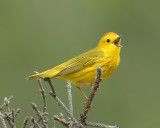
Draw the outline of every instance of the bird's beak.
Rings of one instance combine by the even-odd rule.
[[[121,36],[120,36],[116,38],[113,42],[115,46],[119,47],[123,47],[124,46],[120,45],[121,40]]]

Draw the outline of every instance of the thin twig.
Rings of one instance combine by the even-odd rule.
[[[64,103],[57,97],[54,87],[50,79],[48,78],[49,79],[45,79],[49,84],[52,91],[50,91],[50,95],[55,99],[57,103],[67,114],[72,120],[73,122],[77,123],[76,119],[75,118],[71,113]]]
[[[41,118],[41,114],[37,107],[38,106],[34,103],[30,104],[32,105],[32,107],[35,111],[37,115]]]
[[[97,69],[97,78],[96,76],[94,87],[93,87],[88,99],[88,100],[83,112],[80,114],[80,120],[79,120],[81,124],[85,124],[84,125],[86,124],[87,114],[89,112],[91,104],[96,92],[100,85],[99,84],[101,80],[102,70],[99,66]]]
[[[0,115],[0,123],[1,123],[3,128],[7,128],[7,126],[4,119],[4,116],[1,112]]]
[[[23,127],[21,128],[26,128],[27,125],[30,118],[28,115],[24,120]]]
[[[57,97],[56,94],[56,92],[52,83],[50,79],[51,78],[45,78],[44,80],[48,82],[50,86],[52,94],[52,97],[55,97],[53,98]]]
[[[52,127],[55,128],[56,128],[56,123],[53,115],[52,122]]]
[[[10,106],[10,100],[14,97],[12,96],[8,97],[10,98],[5,97],[4,100],[4,104],[0,107],[2,110],[5,106],[7,108],[7,112],[4,112],[4,119],[6,119],[7,120],[9,125],[10,125],[11,128],[16,128],[15,121],[15,110],[11,109],[13,110],[11,112],[10,108],[9,104]]]
[[[13,97],[13,96],[12,94],[9,98],[5,97],[4,99],[4,103],[0,106],[0,112],[4,107],[9,105],[10,101]],[[7,108],[8,112],[11,110]]]
[[[5,105],[7,108],[8,112],[10,112],[10,106],[9,108],[10,101],[13,97],[12,94],[9,98],[5,97],[4,100]]]
[[[6,121],[7,120],[9,125],[10,125],[11,128],[16,128],[15,124],[12,122],[12,113],[10,112],[6,112],[4,113],[5,117]]]
[[[72,88],[71,83],[70,81],[67,81],[67,87],[66,85],[68,94],[69,107],[69,110],[72,115],[73,115],[73,110],[72,99],[71,86]]]
[[[12,109],[12,122],[14,125],[15,121],[15,111],[16,110]]]
[[[84,125],[89,126],[101,128],[118,128],[118,126],[112,126],[99,123],[91,122],[86,121],[86,124]]]
[[[38,123],[40,122],[42,118],[39,110],[38,109],[36,104],[34,103],[31,104],[31,105],[34,110],[35,110],[36,114],[38,117],[38,119],[36,120],[32,118],[31,117],[31,121],[32,121],[34,125],[33,128],[36,128]]]
[[[46,94],[44,89],[42,85],[42,82],[40,78],[37,79],[37,80],[39,84],[41,95],[43,99],[43,111],[45,114],[47,106],[46,99]],[[38,74],[40,72],[34,71],[34,73]]]
[[[32,103],[32,107],[35,111],[37,116],[39,117],[38,121],[35,121],[37,125],[39,122],[40,121],[41,121],[43,126],[46,128],[48,127],[47,124],[46,120],[43,118],[46,117],[45,113],[41,113],[38,109],[37,105],[34,103]]]
[[[35,103],[33,104],[32,102],[32,107],[36,112],[38,117],[39,117],[36,122],[37,123],[39,123],[41,121],[44,128],[47,128],[49,126],[47,124],[48,120],[48,116],[47,118],[48,114],[46,111],[47,107],[46,98],[46,94],[42,84],[42,82],[40,78],[37,78],[37,80],[40,88],[39,92],[40,91],[43,101],[43,105],[42,112],[39,110],[38,109],[36,104]],[[38,74],[37,70],[36,72],[35,70],[34,73]]]
[[[41,128],[34,118],[32,117],[30,117],[32,122],[37,128]]]
[[[54,117],[54,121],[55,120],[59,121],[62,125],[63,123],[63,126],[67,126],[65,127],[69,128],[69,123],[67,122],[66,121],[64,118],[60,118],[58,115],[54,115],[53,119]]]
[[[15,116],[16,118],[21,111],[21,109],[17,109],[15,113]]]

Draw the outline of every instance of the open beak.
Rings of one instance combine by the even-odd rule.
[[[113,42],[115,46],[119,47],[123,47],[124,46],[120,45],[121,40],[121,36],[120,36],[116,38]]]

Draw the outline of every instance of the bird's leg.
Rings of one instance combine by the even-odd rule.
[[[80,92],[81,93],[85,100],[85,103],[84,101],[83,106],[87,106],[86,105],[88,101],[88,98],[85,94],[81,89],[80,87],[77,87]],[[93,105],[89,105],[89,107],[87,109],[88,111],[91,110],[92,106]]]
[[[80,87],[77,87],[81,94],[84,98],[87,102],[88,100],[88,98],[85,94],[81,89]]]

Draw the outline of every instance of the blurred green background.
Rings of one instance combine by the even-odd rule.
[[[101,88],[94,99],[92,111],[88,114],[88,120],[113,125],[117,124],[121,128],[144,128],[159,127],[160,115],[160,85],[159,78],[160,54],[159,50],[160,44],[160,14],[160,1],[156,0],[146,1],[111,0],[113,1],[105,0],[50,0],[46,1],[42,0],[26,0],[28,1],[15,0],[0,1],[0,81],[0,104],[4,103],[2,99],[6,96],[14,95],[14,98],[11,103],[11,107],[17,108],[21,108],[22,112],[17,119],[17,127],[21,127],[23,123],[24,117],[28,115],[35,116],[35,112],[31,107],[31,102],[37,103],[38,107],[42,108],[42,99],[38,91],[39,87],[36,80],[28,81],[25,78],[29,75],[33,74],[35,70],[40,72],[53,67],[67,60],[96,46],[101,36],[108,32],[113,31],[120,35],[123,35],[122,40],[123,47],[121,53],[121,65],[111,78],[101,84]],[[84,100],[74,85],[72,86],[74,110],[75,115],[78,119],[79,113],[83,111],[82,103]],[[57,106],[48,93],[49,89],[48,85],[44,81],[44,85],[47,95],[47,102],[51,128],[51,118],[53,114],[58,114],[61,110]],[[58,96],[67,104],[66,81],[53,79]],[[82,88],[89,95],[90,88]]]

